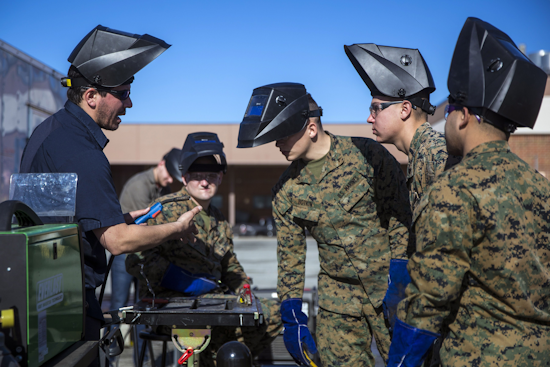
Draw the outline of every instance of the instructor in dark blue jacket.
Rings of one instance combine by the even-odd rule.
[[[75,48],[68,60],[71,64],[67,78],[62,78],[62,85],[69,87],[65,107],[41,123],[34,131],[23,153],[20,173],[77,173],[78,179],[75,220],[80,226],[83,236],[87,309],[85,333],[85,340],[98,340],[100,328],[104,321],[99,303],[95,296],[95,288],[102,284],[107,267],[105,249],[115,255],[146,250],[171,239],[186,238],[193,242],[193,216],[202,209],[197,207],[181,216],[177,222],[152,227],[132,225],[134,219],[148,212],[148,208],[124,214],[119,203],[113,182],[109,162],[103,151],[108,141],[102,130],[116,130],[127,108],[131,108],[130,88],[135,74],[171,46],[159,39],[146,35],[133,35],[97,25]]]

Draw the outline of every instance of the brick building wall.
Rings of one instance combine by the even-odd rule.
[[[222,211],[226,218],[230,219],[230,197],[233,192],[236,223],[250,222],[257,223],[260,219],[271,216],[271,208],[270,201],[272,188],[286,168],[288,165],[230,165],[218,192],[219,197],[215,203]],[[550,134],[520,134],[511,136],[509,143],[513,152],[534,168],[550,179]],[[152,165],[112,165],[113,178],[117,192],[120,196],[124,183],[133,175],[154,166]],[[182,184],[176,181],[171,186],[173,193],[181,188]],[[406,173],[406,164],[402,164],[402,169]]]
[[[519,135],[511,135],[509,142],[512,151],[532,167],[536,169],[547,178],[550,178],[550,134],[542,134],[532,135],[523,134]]]

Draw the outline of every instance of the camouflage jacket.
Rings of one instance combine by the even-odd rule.
[[[383,146],[371,139],[335,136],[330,134],[332,147],[326,157],[319,181],[311,174],[302,160],[294,161],[283,174],[273,190],[273,212],[277,228],[278,250],[278,294],[281,301],[290,298],[302,298],[304,282],[306,247],[305,232],[306,228],[318,243],[320,267],[319,280],[319,306],[333,312],[360,317],[362,305],[370,302],[376,307],[380,306],[386,290],[390,258],[407,258],[408,230],[411,218],[404,175],[397,161]]]
[[[432,129],[427,121],[417,129],[414,135],[409,148],[407,174],[407,185],[411,207],[413,214],[424,193],[427,189],[443,171],[455,165],[460,161],[460,157],[448,156],[445,138],[443,134]]]
[[[520,359],[527,358],[521,363],[514,363],[516,353],[527,352],[536,345],[542,347],[546,354],[550,347],[550,182],[511,152],[506,141],[495,141],[479,145],[467,154],[459,164],[442,174],[424,196],[414,217],[413,229],[417,236],[417,251],[410,259],[408,267],[412,282],[407,289],[409,297],[399,304],[398,317],[414,327],[439,333],[443,323],[450,329],[440,352],[444,365],[473,365],[472,360],[484,361],[495,356],[512,361],[512,366],[529,365],[528,359],[538,357],[523,355]]]
[[[233,250],[232,231],[229,224],[218,209],[211,204],[207,212],[210,218],[210,228],[207,229],[203,218],[199,215],[195,216],[194,221],[199,233],[195,235],[197,239],[196,243],[192,244],[177,240],[170,240],[156,247],[137,254],[127,255],[126,264],[127,271],[140,280],[140,297],[151,296],[146,283],[140,273],[140,263],[142,263],[144,272],[150,283],[157,297],[177,297],[183,294],[159,286],[166,270],[170,263],[180,267],[192,273],[210,274],[212,279],[222,282],[235,292],[247,282],[247,277]],[[184,187],[180,192],[167,195],[155,200],[155,202],[163,202],[163,210],[157,217],[148,221],[148,225],[162,224],[176,221],[180,216],[195,206],[191,200],[180,200],[188,195]]]

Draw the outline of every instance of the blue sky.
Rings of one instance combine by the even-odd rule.
[[[430,67],[437,89],[432,96],[432,103],[441,103],[448,94],[446,83],[449,66],[457,37],[467,17],[474,16],[490,23],[504,31],[518,44],[525,44],[528,55],[541,49],[550,50],[550,0],[379,1],[333,0],[219,1],[215,0],[129,1],[97,0],[93,2],[28,0],[4,1],[0,5],[0,39],[64,74],[70,66],[66,59],[78,42],[98,24],[132,33],[146,33],[164,40],[173,46],[136,75],[132,88],[133,107],[123,119],[123,123],[237,123],[241,121],[253,89],[262,85],[279,82],[302,82],[324,110],[323,122],[363,123],[367,119],[370,93],[345,54],[343,46],[355,43],[375,43],[381,45],[418,48]]]

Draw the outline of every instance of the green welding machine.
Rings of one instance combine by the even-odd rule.
[[[84,310],[85,302],[83,270],[83,258],[80,248],[80,232],[77,224],[43,224],[39,217],[26,205],[19,201],[4,201],[0,206],[0,293],[1,329],[5,339],[5,345],[18,363],[22,366],[40,366],[64,350],[83,338],[84,327]],[[12,225],[12,216],[17,217],[18,225]]]
[[[76,174],[12,174],[10,184],[10,200],[0,203],[0,365],[37,366],[50,366],[64,353],[68,353],[83,339],[85,316],[84,270],[79,227],[72,223],[72,218],[60,217],[73,215],[76,196]]]

